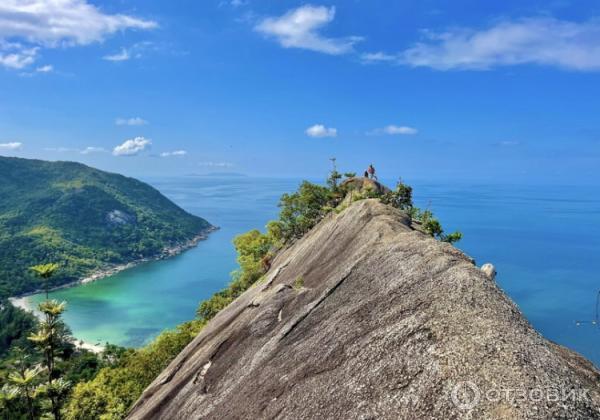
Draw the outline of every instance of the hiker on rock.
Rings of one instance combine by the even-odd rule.
[[[364,178],[369,178],[369,174],[367,170],[365,170],[364,174]]]
[[[377,178],[375,174],[375,169],[372,164],[370,164],[367,170],[367,172],[370,178],[376,180]]]

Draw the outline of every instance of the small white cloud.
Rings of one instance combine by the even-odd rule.
[[[130,118],[118,118],[115,120],[115,124],[119,126],[140,126],[147,125],[148,123],[149,122],[139,117],[132,117]]]
[[[377,52],[373,53],[367,53],[361,54],[361,60],[365,63],[388,62],[393,62],[398,60],[397,56],[381,52]]]
[[[292,10],[279,17],[268,17],[255,26],[255,31],[274,38],[285,48],[300,48],[335,55],[348,53],[352,51],[355,44],[364,38],[354,36],[339,38],[329,38],[319,33],[322,28],[333,21],[335,16],[335,7],[305,5]]]
[[[36,68],[36,72],[41,73],[49,73],[53,71],[54,69],[52,65],[45,65]]]
[[[121,52],[115,54],[103,56],[104,60],[116,62],[125,61],[129,60],[131,58],[130,54],[128,50],[122,47]]]
[[[36,60],[39,48],[27,48],[23,47],[19,44],[9,44],[3,43],[10,46],[4,51],[0,50],[0,65],[12,69],[22,69],[32,64]],[[2,47],[1,42],[0,47]]]
[[[98,153],[102,153],[107,152],[107,150],[101,147],[97,147],[89,146],[84,149],[81,150],[80,153],[85,155],[89,154]]]
[[[378,128],[371,131],[366,134],[370,135],[414,135],[418,134],[418,130],[415,128],[407,126],[388,125],[388,126],[382,128]]]
[[[337,129],[335,128],[326,127],[321,124],[315,124],[305,130],[305,134],[310,137],[316,138],[331,137],[337,137]]]
[[[116,146],[113,150],[113,155],[118,156],[132,156],[137,155],[151,146],[151,140],[145,138],[140,136],[133,139],[126,140],[122,145]]]
[[[531,64],[551,66],[562,68],[585,71],[600,70],[600,20],[592,19],[586,22],[574,22],[545,17],[536,17],[512,21],[506,20],[482,30],[464,28],[454,29],[441,33],[426,32],[427,38],[401,53],[400,63],[415,67],[427,67],[438,70],[466,69],[473,70],[485,70],[500,66]]]
[[[7,150],[11,151],[20,150],[23,146],[24,145],[20,142],[10,142],[8,143],[0,143],[0,150]]]
[[[103,57],[104,60],[116,62],[127,61],[131,59],[138,59],[142,57],[145,53],[153,51],[155,52],[160,50],[165,47],[161,46],[149,41],[142,41],[134,44],[127,48],[123,47],[121,48],[120,52],[113,54],[107,55]]]
[[[187,155],[187,151],[183,150],[174,150],[176,151],[168,152],[164,152],[159,155],[162,157],[183,156]]]
[[[218,162],[208,161],[206,162],[199,162],[198,165],[200,166],[207,167],[226,168],[233,167],[234,165],[233,163],[227,162]]]

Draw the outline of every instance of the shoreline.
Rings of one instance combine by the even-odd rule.
[[[29,300],[31,294],[25,296],[17,297],[13,297],[9,298],[10,303],[15,307],[19,308],[22,310],[30,313],[40,320],[43,320],[42,314],[39,311]],[[76,348],[80,349],[84,349],[90,351],[94,353],[100,353],[105,350],[105,346],[100,344],[95,344],[73,336],[72,341]]]
[[[48,289],[50,292],[54,291],[78,286],[94,282],[126,270],[148,262],[164,260],[178,255],[190,249],[195,247],[202,241],[207,239],[209,234],[219,229],[218,227],[212,226],[197,235],[193,238],[185,242],[169,247],[164,248],[160,253],[153,257],[146,257],[131,261],[127,263],[106,266],[97,270],[88,276],[78,280]],[[42,288],[37,290],[11,297],[8,299],[13,306],[31,313],[38,319],[42,319],[41,314],[29,299],[31,296],[46,292]],[[73,343],[77,348],[89,350],[95,353],[99,353],[103,351],[105,346],[98,343],[94,344],[73,336]]]

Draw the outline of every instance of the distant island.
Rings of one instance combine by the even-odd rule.
[[[29,268],[33,264],[51,261],[61,264],[60,274],[54,278],[50,287],[57,287],[83,280],[90,281],[113,273],[142,261],[173,255],[193,246],[214,228],[207,220],[187,213],[151,186],[135,179],[102,171],[75,162],[52,162],[15,158],[0,157],[0,300],[15,295],[30,293],[40,289],[41,285]]]

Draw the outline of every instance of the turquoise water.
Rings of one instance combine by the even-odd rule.
[[[414,183],[416,203],[422,207],[431,206],[448,230],[459,229],[465,234],[458,246],[480,263],[491,262],[497,267],[499,284],[519,306],[526,317],[547,338],[576,350],[600,365],[600,329],[588,323],[577,326],[576,321],[591,321],[595,318],[596,298],[600,284],[600,187],[447,185]],[[148,263],[95,283],[54,292],[53,297],[68,301],[66,319],[76,336],[93,343],[106,341],[127,346],[139,346],[149,341],[161,331],[193,318],[197,303],[223,287],[229,281],[229,273],[235,269],[235,254],[230,240],[237,234],[263,225],[278,214],[276,204],[280,195],[296,188],[299,180],[280,180],[252,178],[226,178],[190,177],[174,179],[147,180],[189,212],[200,215],[221,228],[197,247],[169,260]]]
[[[203,217],[220,229],[212,233],[196,247],[170,259],[146,263],[96,282],[53,292],[50,297],[66,301],[69,306],[64,318],[76,337],[92,344],[109,342],[114,344],[137,347],[149,342],[162,331],[194,318],[198,303],[224,287],[229,281],[231,271],[236,270],[235,253],[232,243],[233,237],[254,228],[263,228],[267,221],[276,217],[278,212],[276,204],[281,194],[295,189],[299,181],[243,178],[186,177],[176,179],[146,180],[189,212]],[[43,295],[32,296],[32,301],[37,302],[43,300]]]

